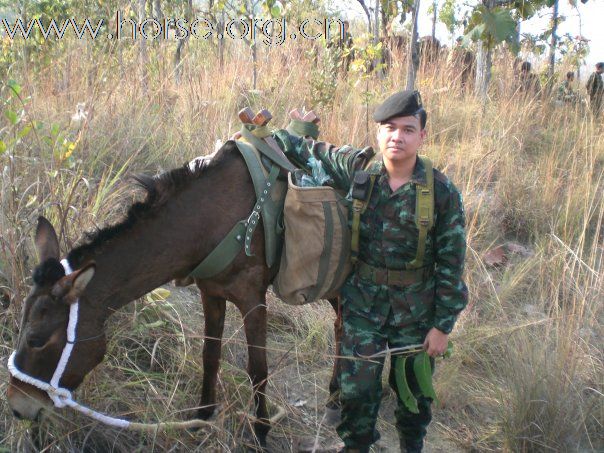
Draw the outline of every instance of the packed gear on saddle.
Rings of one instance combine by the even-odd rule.
[[[350,234],[348,226],[348,206],[343,194],[330,187],[331,179],[324,171],[320,162],[311,157],[304,167],[310,168],[310,172],[299,170],[290,174],[284,209],[284,244],[278,273],[273,282],[273,290],[285,302],[292,305],[305,304],[319,299],[335,297],[351,270],[350,257]],[[295,110],[290,113],[291,122],[286,131],[294,136],[318,138],[319,132],[317,124],[319,120],[312,111],[303,116],[299,111]]]
[[[205,279],[213,277],[225,269],[243,248],[247,256],[253,256],[251,245],[253,235],[262,218],[264,230],[266,265],[270,268],[275,266],[279,260],[283,231],[280,221],[282,214],[285,193],[287,189],[285,181],[278,178],[282,170],[292,171],[296,168],[290,163],[272,137],[267,125],[273,116],[266,110],[262,110],[254,116],[250,108],[246,108],[239,112],[239,116],[243,123],[239,139],[236,144],[244,159],[250,173],[257,199],[250,215],[236,224],[227,235],[201,263],[189,274],[189,278]]]
[[[298,305],[336,296],[354,265],[360,274],[390,282],[411,284],[423,280],[428,269],[423,267],[423,261],[427,235],[434,223],[434,184],[431,161],[426,157],[420,157],[426,168],[427,176],[426,185],[417,183],[416,222],[419,232],[418,248],[415,259],[400,271],[387,270],[373,267],[358,260],[359,232],[360,218],[366,209],[378,174],[366,170],[377,157],[371,152],[362,169],[356,171],[346,200],[341,193],[326,185],[332,182],[321,166],[321,162],[311,156],[304,166],[311,170],[311,176],[305,175],[298,179],[290,177],[284,210],[285,236],[279,271],[273,285],[276,294],[287,304]],[[348,222],[350,206],[352,210],[352,224]],[[286,131],[293,132],[291,126]]]
[[[434,184],[431,161],[427,157],[419,156],[425,166],[427,176],[425,184],[417,183],[415,222],[419,232],[416,257],[401,270],[391,270],[373,267],[358,258],[360,217],[366,210],[378,173],[368,170],[372,163],[378,158],[369,147],[362,167],[355,172],[348,195],[331,187],[333,181],[322,167],[321,162],[311,156],[306,163],[298,162],[296,167],[288,160],[271,135],[267,125],[272,116],[265,109],[254,116],[249,108],[241,111],[239,115],[243,123],[240,139],[235,141],[248,167],[255,189],[257,200],[250,215],[236,224],[223,240],[188,276],[195,278],[210,278],[225,269],[243,248],[247,256],[252,256],[251,239],[262,217],[264,230],[266,263],[268,267],[280,266],[272,285],[275,292],[286,304],[299,305],[337,296],[346,278],[355,266],[358,274],[377,282],[403,284],[413,284],[427,277],[423,261],[427,236],[434,223]],[[291,122],[283,132],[293,136],[317,139],[319,135],[318,118],[312,111],[303,116],[297,109],[290,113]],[[278,179],[282,168],[289,172],[287,185]],[[352,222],[349,222],[349,209],[352,209]]]

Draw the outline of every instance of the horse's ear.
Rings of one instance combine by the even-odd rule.
[[[50,258],[59,259],[60,252],[58,239],[55,230],[49,221],[45,217],[39,216],[36,230],[35,241],[36,248],[39,256],[39,262],[41,263]]]
[[[66,303],[70,304],[74,302],[82,295],[90,281],[92,280],[96,270],[96,265],[91,263],[67,276],[58,281],[51,290],[51,294],[56,297],[62,298]]]

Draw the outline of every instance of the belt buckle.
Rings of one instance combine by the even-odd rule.
[[[385,284],[389,285],[389,286],[395,283],[395,274],[391,272],[393,271],[390,269],[386,269],[385,276],[386,274],[386,282]]]

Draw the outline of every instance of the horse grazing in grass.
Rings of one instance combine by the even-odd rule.
[[[147,191],[147,199],[130,207],[127,217],[122,223],[101,230],[90,236],[86,243],[70,251],[66,259],[73,272],[67,275],[60,259],[59,243],[54,229],[46,219],[39,218],[35,239],[40,261],[33,274],[34,286],[25,303],[14,364],[21,372],[45,382],[50,382],[66,344],[70,305],[79,300],[79,319],[72,352],[58,385],[69,390],[75,389],[92,369],[102,361],[106,348],[104,325],[112,313],[131,301],[172,280],[185,278],[214,248],[237,222],[249,215],[256,201],[253,185],[244,161],[233,141],[227,141],[211,161],[204,161],[192,171],[188,166],[170,171],[155,178],[139,177],[138,181]],[[265,260],[263,230],[257,228],[252,239],[252,258],[241,252],[225,270],[210,279],[195,281],[201,292],[205,321],[205,342],[203,352],[203,385],[198,418],[209,419],[216,407],[216,385],[227,299],[232,301],[242,313],[248,348],[248,371],[253,385],[256,413],[254,432],[260,445],[264,447],[270,426],[265,398],[265,387],[268,373],[265,348],[267,324],[266,291],[277,270],[268,268]],[[50,403],[49,395],[35,387],[11,376],[8,388],[8,400],[15,417],[35,419],[43,407]],[[329,390],[337,391],[335,367]]]

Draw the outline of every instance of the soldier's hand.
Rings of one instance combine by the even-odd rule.
[[[442,356],[447,349],[448,341],[448,334],[446,334],[434,327],[427,333],[423,346],[429,356],[434,357]]]

